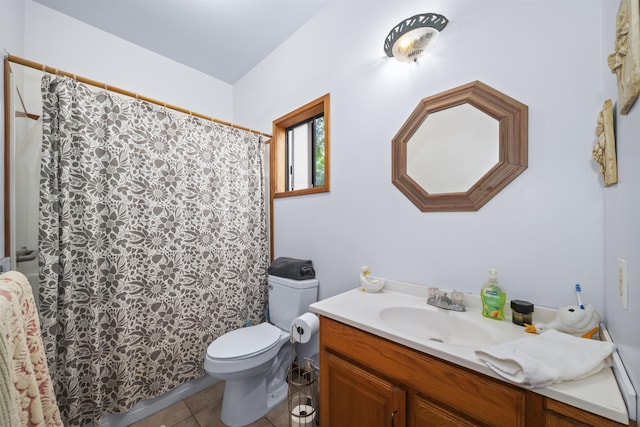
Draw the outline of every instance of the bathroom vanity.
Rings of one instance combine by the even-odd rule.
[[[584,380],[569,381],[540,389],[531,390],[501,378],[475,356],[474,349],[478,348],[474,338],[492,330],[504,340],[516,339],[524,334],[523,328],[504,322],[481,318],[478,307],[470,307],[466,314],[478,320],[478,329],[460,341],[438,342],[420,335],[420,329],[429,330],[430,325],[407,325],[406,331],[398,322],[398,313],[391,320],[384,314],[394,307],[408,314],[409,321],[412,311],[424,307],[427,299],[393,290],[388,287],[379,293],[366,293],[356,289],[313,304],[310,309],[320,315],[320,415],[321,425],[333,427],[384,426],[402,427],[449,426],[573,426],[577,425],[608,426],[637,425],[628,420],[627,411],[611,369],[606,369]],[[440,325],[456,318],[436,308],[439,317],[434,318]],[[417,292],[424,293],[426,288],[419,286]],[[461,322],[456,328],[465,327]]]

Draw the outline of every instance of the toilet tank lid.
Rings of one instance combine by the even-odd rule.
[[[270,284],[277,284],[293,288],[300,289],[305,289],[309,288],[318,287],[318,279],[297,280],[270,275],[269,274],[268,279]]]

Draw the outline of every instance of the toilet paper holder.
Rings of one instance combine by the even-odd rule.
[[[319,330],[319,320],[317,315],[307,312],[294,319],[291,325],[291,342],[308,343]]]
[[[291,361],[287,377],[288,387],[288,399],[289,427],[314,427],[319,426],[319,420],[318,405],[319,401],[318,378],[317,368],[314,364],[312,359],[306,358],[302,359],[300,340],[294,339],[294,334],[299,333],[296,328],[292,323],[291,330],[292,336],[291,347]]]

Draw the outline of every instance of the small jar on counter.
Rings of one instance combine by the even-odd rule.
[[[524,326],[524,324],[532,324],[532,314],[534,310],[534,305],[528,301],[518,300],[511,300],[512,318],[512,322],[517,325]]]

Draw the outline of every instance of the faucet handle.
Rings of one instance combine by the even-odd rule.
[[[464,298],[464,293],[459,291],[453,291],[450,293],[450,297],[454,303],[459,305],[463,306]]]

